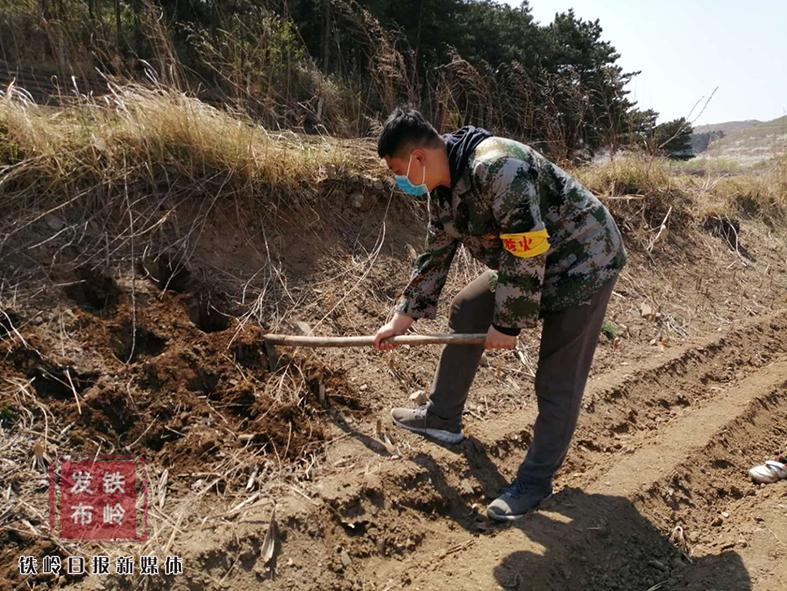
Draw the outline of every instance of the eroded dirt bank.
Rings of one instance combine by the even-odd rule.
[[[48,267],[50,283],[5,289],[0,323],[2,372],[3,470],[7,525],[1,532],[2,584],[10,588],[291,589],[776,589],[787,585],[784,557],[787,528],[784,483],[758,488],[747,479],[745,469],[775,452],[787,439],[783,418],[787,402],[787,285],[784,233],[753,219],[741,223],[745,256],[718,235],[693,227],[666,232],[650,251],[629,227],[632,261],[616,286],[573,445],[550,504],[513,527],[494,526],[483,517],[484,507],[513,474],[527,447],[536,410],[532,381],[538,334],[524,334],[519,351],[489,354],[476,379],[465,417],[468,440],[450,450],[391,429],[386,411],[429,385],[439,347],[403,348],[383,355],[371,350],[279,350],[275,362],[260,342],[266,330],[338,335],[371,333],[384,321],[423,242],[422,211],[371,185],[350,192],[330,191],[314,214],[241,216],[232,203],[217,206],[197,236],[190,265],[141,255],[126,264]],[[122,453],[145,456],[151,485],[150,540],[144,544],[73,545],[48,534],[45,468],[61,454]],[[15,571],[20,554],[179,554],[186,573],[171,577],[36,577],[23,580]],[[444,331],[449,298],[481,269],[459,254],[436,320],[417,323],[420,332]],[[274,507],[281,536],[274,568],[260,556]],[[53,233],[46,220],[28,242],[37,244]],[[41,262],[59,253],[49,241]]]

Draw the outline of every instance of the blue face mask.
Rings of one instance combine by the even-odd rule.
[[[407,175],[395,175],[395,179],[397,187],[404,192],[410,195],[417,196],[422,196],[429,193],[426,183],[424,183],[425,179],[425,167],[423,170],[423,176],[422,183],[418,185],[413,185],[408,178],[412,157],[412,153],[408,162]]]

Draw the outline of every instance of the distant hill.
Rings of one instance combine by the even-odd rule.
[[[691,140],[693,153],[707,157],[733,160],[743,164],[753,164],[770,158],[776,155],[787,152],[787,115],[773,120],[765,122],[754,120],[728,122],[695,127]]]
[[[719,123],[705,125],[701,125],[694,127],[695,133],[703,133],[720,131],[726,134],[753,126],[763,122],[756,120],[745,120],[743,121],[734,121]]]

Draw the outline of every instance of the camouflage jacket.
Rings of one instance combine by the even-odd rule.
[[[511,328],[532,328],[544,313],[586,303],[601,286],[620,272],[628,258],[620,231],[606,207],[584,186],[532,148],[514,140],[493,136],[479,142],[447,200],[436,199],[432,194],[425,252],[416,259],[412,275],[395,309],[414,318],[434,318],[439,295],[445,283],[453,257],[461,243],[477,259],[495,271],[490,287],[495,293],[493,325]]]

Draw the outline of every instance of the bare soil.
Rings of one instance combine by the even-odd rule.
[[[752,219],[739,223],[745,256],[700,225],[670,228],[650,253],[628,228],[631,261],[615,288],[573,445],[556,481],[556,495],[539,510],[512,526],[494,525],[484,517],[485,506],[513,476],[527,449],[537,409],[532,384],[539,334],[524,334],[519,352],[490,352],[478,374],[464,417],[467,440],[449,449],[392,428],[386,414],[416,390],[428,390],[439,347],[405,347],[383,354],[370,349],[278,350],[278,361],[267,353],[261,337],[267,330],[298,332],[300,320],[319,334],[370,334],[384,321],[423,242],[423,222],[418,209],[368,192],[362,200],[341,194],[315,216],[238,219],[234,207],[218,207],[200,236],[188,269],[162,259],[119,268],[64,270],[43,293],[5,300],[0,318],[0,370],[6,379],[0,398],[5,442],[1,460],[25,466],[0,481],[12,525],[0,530],[0,588],[138,589],[643,589],[787,589],[787,482],[758,486],[749,481],[745,470],[787,445],[787,247],[784,233]],[[151,485],[150,540],[144,544],[69,544],[48,531],[45,465],[63,452],[86,456],[123,451],[146,457]],[[183,557],[185,574],[167,577],[19,577],[16,560],[23,554],[98,554],[176,554]],[[444,294],[438,319],[415,324],[419,332],[444,332],[450,296],[482,270],[460,254]],[[280,536],[273,561],[260,556],[274,510]],[[35,464],[35,444],[43,442],[47,453],[43,466]],[[264,268],[268,283],[245,285]],[[388,211],[384,242],[379,242],[384,212]]]

